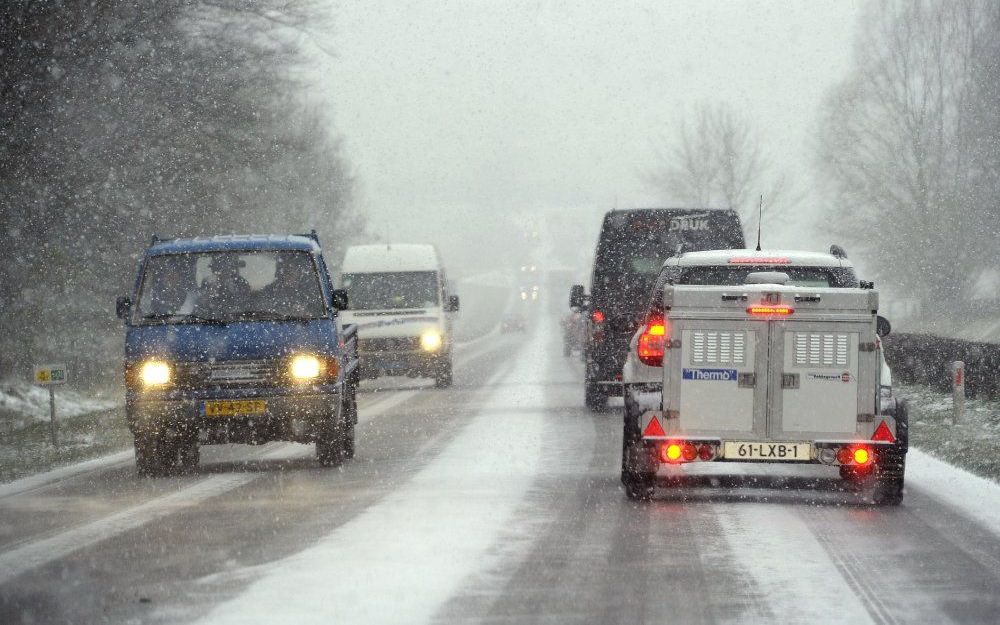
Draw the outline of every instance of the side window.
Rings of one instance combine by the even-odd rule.
[[[671,266],[665,266],[661,270],[654,284],[647,307],[647,316],[654,314],[662,314],[662,291],[667,284],[674,284],[679,276],[679,267]]]

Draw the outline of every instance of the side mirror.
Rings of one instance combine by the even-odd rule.
[[[573,285],[570,290],[569,307],[572,308],[582,309],[585,305],[585,293],[584,286],[580,285]]]
[[[347,291],[343,289],[334,289],[331,293],[331,305],[333,309],[338,311],[347,310],[349,307],[349,299]]]
[[[119,296],[116,301],[116,316],[120,319],[126,319],[131,311],[132,303],[129,297],[125,296]]]
[[[877,316],[876,321],[876,333],[879,337],[883,337],[889,335],[891,331],[891,324],[886,318],[881,316]]]
[[[445,312],[455,312],[459,311],[460,307],[460,301],[459,296],[455,295],[451,295],[447,297],[445,308]]]

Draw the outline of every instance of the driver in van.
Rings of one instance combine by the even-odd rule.
[[[201,292],[198,299],[200,305],[204,306],[213,311],[222,312],[242,311],[248,308],[251,292],[250,285],[244,277],[240,275],[240,269],[246,266],[245,261],[237,255],[232,253],[221,253],[212,257],[209,266],[211,273],[202,284]]]

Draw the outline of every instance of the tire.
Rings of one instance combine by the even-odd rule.
[[[627,390],[625,394],[625,407],[623,419],[623,439],[621,463],[621,481],[624,487],[626,496],[629,500],[638,501],[648,501],[653,497],[656,480],[655,475],[655,466],[650,460],[650,452],[643,443],[638,425],[638,417],[635,406],[630,402]]]
[[[341,409],[338,415],[329,415],[316,440],[316,454],[319,464],[324,467],[336,467],[341,465],[346,457],[345,442],[346,434],[345,419],[347,415],[346,401],[341,397]]]
[[[604,412],[607,408],[608,400],[608,396],[598,384],[588,381],[585,384],[585,404],[588,409],[594,412]]]
[[[893,447],[877,453],[874,475],[874,489],[872,495],[874,503],[881,506],[897,506],[902,502],[903,498],[905,467],[905,453],[898,447]]]
[[[137,474],[141,477],[159,477],[164,473],[160,454],[160,450],[155,437],[146,435],[136,435],[134,444],[135,450],[135,458]]]
[[[342,450],[344,459],[351,459],[355,457],[356,429],[356,425],[358,421],[357,392],[357,386],[350,384],[346,405],[346,412],[344,421]]]
[[[453,376],[452,359],[449,353],[437,366],[435,369],[434,379],[436,388],[448,388],[452,386],[453,382]]]
[[[177,446],[177,459],[179,468],[184,472],[192,472],[197,469],[200,462],[200,447],[197,438],[179,442]]]

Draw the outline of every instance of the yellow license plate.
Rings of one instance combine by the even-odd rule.
[[[204,402],[204,415],[208,417],[235,416],[261,414],[266,411],[266,400],[216,400]]]
[[[763,442],[757,441],[751,442],[727,441],[724,445],[724,457],[728,460],[761,460],[778,462],[785,461],[807,461],[812,459],[812,447],[810,443],[770,442]]]

